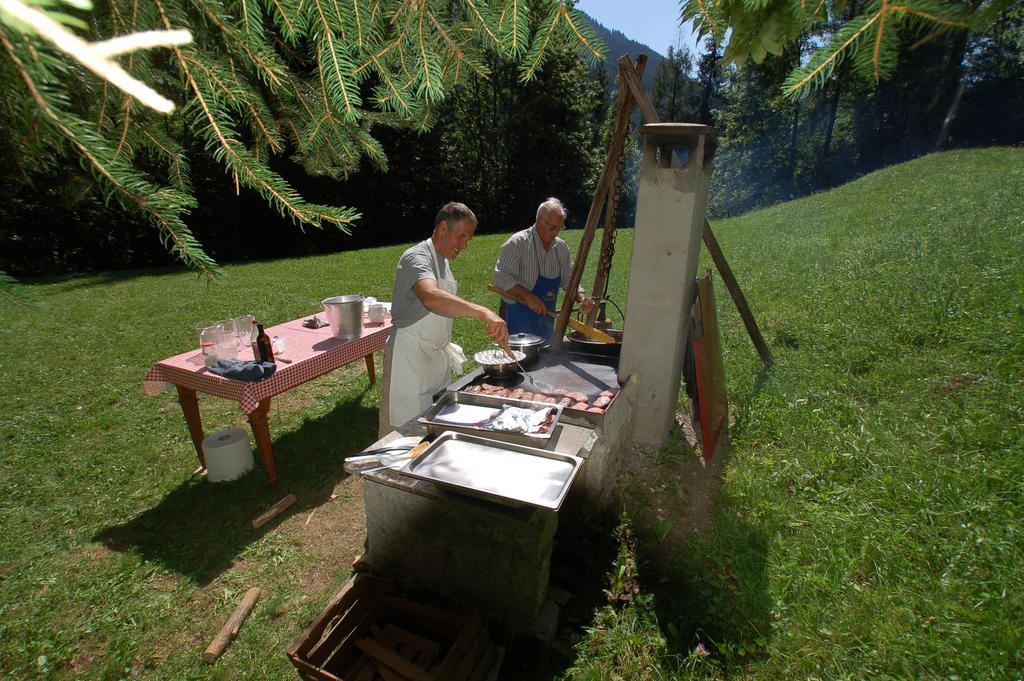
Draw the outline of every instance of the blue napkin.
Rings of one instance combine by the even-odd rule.
[[[257,382],[272,376],[276,370],[276,364],[272,362],[265,362],[245,361],[237,359],[219,359],[210,368],[210,372],[232,379],[251,382]]]

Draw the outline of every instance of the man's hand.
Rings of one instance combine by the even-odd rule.
[[[535,314],[542,316],[544,316],[547,309],[543,301],[537,296],[530,291],[528,298],[524,301],[529,309]]]
[[[577,294],[577,302],[581,303],[581,312],[586,315],[590,313],[596,306],[596,301],[592,298],[587,298],[582,291]]]
[[[488,309],[486,309],[486,314],[482,320],[484,322],[487,335],[498,345],[503,346],[507,343],[508,335],[507,323],[497,315]]]

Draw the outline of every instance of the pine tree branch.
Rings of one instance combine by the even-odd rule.
[[[542,23],[524,60],[525,62],[521,70],[520,81],[527,82],[533,78],[540,67],[543,57],[551,47],[559,19],[557,9],[548,15]]]
[[[180,191],[187,192],[191,190],[191,185],[186,168],[186,162],[180,149],[173,150],[168,140],[158,139],[152,130],[137,123],[133,123],[141,135],[149,140],[150,144],[161,152],[162,156],[166,158],[168,163],[173,185]]]
[[[528,36],[527,17],[528,13],[525,7],[525,0],[510,0],[505,6],[499,18],[499,26],[504,27],[509,26],[507,30],[511,36],[506,49],[509,55],[518,58],[528,47]]]
[[[426,9],[426,1],[420,5],[420,10],[417,14],[416,33],[417,44],[419,51],[419,55],[422,65],[422,69],[420,72],[421,88],[421,92],[428,100],[434,92],[437,85],[432,78],[430,66],[431,66],[431,56],[427,48],[428,43],[424,18],[424,14]]]
[[[875,22],[880,20],[881,16],[877,12],[870,16],[864,24],[850,33],[837,48],[829,50],[819,63],[810,63],[799,79],[792,83],[787,80],[783,88],[784,92],[790,96],[794,96],[806,85],[816,79],[826,77],[845,54],[856,42],[860,38],[866,34]]]
[[[889,12],[888,5],[888,0],[882,0],[882,7],[878,12],[879,20],[875,32],[875,37],[873,44],[872,60],[874,71],[875,80],[878,81],[880,76],[880,56],[886,21]]]
[[[487,36],[489,45],[497,49],[502,49],[502,42],[491,26],[493,21],[487,14],[486,6],[479,5],[475,0],[465,0],[465,6],[469,11],[470,16],[474,19],[474,25]]]
[[[582,13],[577,10],[570,10],[560,4],[559,11],[569,29],[579,43],[588,51],[591,56],[588,61],[600,60],[603,56],[602,46],[600,41],[592,31],[586,31],[578,26],[576,21],[587,22]]]
[[[346,49],[343,44],[336,40],[332,25],[326,15],[322,0],[308,0],[315,9],[314,17],[318,19],[317,24],[319,30],[315,32],[319,37],[317,49],[319,69],[324,75],[325,90],[333,101],[339,105],[346,120],[357,120],[358,95],[353,89],[350,83],[350,75],[354,70],[345,55]]]
[[[438,33],[449,46],[449,51],[453,56],[455,67],[453,82],[460,82],[460,70],[462,65],[465,64],[479,76],[486,79],[489,75],[486,69],[474,60],[470,59],[462,47],[452,38],[450,34],[443,26],[433,13],[428,11],[428,14]]]
[[[172,111],[175,105],[151,88],[128,74],[102,50],[95,53],[94,46],[79,38],[40,11],[23,4],[20,0],[0,0],[0,9],[24,22],[36,30],[41,37],[52,43],[94,73],[151,108],[164,113]],[[160,32],[164,40],[156,39],[152,32],[122,36],[117,46],[119,50],[118,54],[156,46],[180,45],[191,41],[191,34],[184,30],[172,30],[168,27],[167,31]]]
[[[281,0],[268,0],[276,11],[276,16],[280,19],[279,24],[282,29],[283,37],[288,41],[293,44],[297,42],[300,32],[298,22],[298,17],[291,16],[282,4]],[[301,3],[298,11],[301,12]]]
[[[38,109],[61,134],[109,185],[119,196],[126,207],[135,207],[148,216],[160,230],[162,240],[172,243],[172,251],[176,253],[189,265],[197,269],[210,280],[215,279],[219,271],[217,264],[203,251],[177,215],[195,201],[190,198],[168,193],[165,189],[154,187],[140,178],[134,176],[132,170],[125,167],[116,169],[112,167],[94,151],[92,145],[83,140],[77,132],[71,129],[50,105],[14,49],[5,32],[0,29],[0,42],[17,70]],[[154,199],[168,199],[173,203],[165,210],[154,205]],[[123,183],[122,174],[129,181]]]

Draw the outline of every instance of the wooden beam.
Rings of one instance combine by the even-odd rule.
[[[765,367],[773,365],[773,358],[765,342],[743,293],[710,227],[709,221],[705,220],[702,235],[702,239],[732,298],[740,314],[746,329]]]
[[[577,252],[570,280],[566,285],[562,307],[555,324],[551,346],[554,351],[559,348],[575,303],[576,292],[579,286],[596,229],[609,188],[613,178],[617,160],[623,147],[628,130],[628,122],[634,105],[628,89],[621,86],[621,64],[625,61],[631,71],[635,72],[631,58],[626,54],[620,60],[620,80],[617,119],[617,124],[611,141],[603,170],[597,185],[581,240]],[[640,55],[638,62],[646,62],[646,55]]]
[[[641,114],[647,123],[656,123],[661,122],[654,106],[643,87],[639,73],[633,67],[631,62],[619,59],[619,73],[621,78],[625,83]]]
[[[604,214],[605,218],[601,246],[599,252],[598,269],[595,275],[592,293],[602,290],[606,287],[607,273],[600,269],[600,262],[606,255],[611,258],[612,244],[616,227],[615,223],[620,201],[620,192],[615,191],[616,183],[620,181],[623,169],[618,162],[622,157],[622,148],[615,160],[615,172],[612,176],[612,185],[608,191],[607,202]],[[627,99],[628,110],[619,112],[619,116],[624,116],[627,123],[631,119],[635,104],[634,98],[630,95]],[[642,54],[637,57],[636,68],[636,73],[642,77],[646,66],[647,56]],[[587,321],[589,325],[594,326],[599,307],[595,306],[588,316]]]
[[[288,494],[272,506],[266,511],[255,518],[252,522],[253,528],[258,528],[271,520],[297,500],[294,494]]]

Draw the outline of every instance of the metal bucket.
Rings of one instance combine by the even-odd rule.
[[[341,340],[349,340],[357,338],[361,335],[363,326],[362,319],[364,294],[336,296],[323,300],[322,304],[334,337]]]

